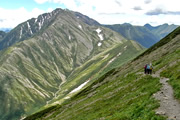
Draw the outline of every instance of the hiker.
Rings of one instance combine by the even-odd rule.
[[[150,74],[152,74],[153,67],[151,62],[150,64],[150,72],[149,70]]]
[[[144,67],[144,73],[147,74],[147,63]]]
[[[147,70],[147,74],[150,74],[150,65],[148,63],[146,69]]]

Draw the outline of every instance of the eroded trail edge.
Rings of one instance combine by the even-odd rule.
[[[157,110],[156,108],[156,114],[163,115],[169,117],[166,119],[171,120],[180,120],[180,103],[174,98],[173,91],[172,87],[169,85],[167,81],[170,79],[168,78],[166,78],[160,77],[160,75],[158,71],[157,73],[152,76],[155,77],[159,77],[160,79],[160,83],[162,83],[162,88],[158,92],[153,95],[155,98],[156,99],[160,101],[160,106]]]

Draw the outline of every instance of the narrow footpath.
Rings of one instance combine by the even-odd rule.
[[[167,81],[170,79],[166,78],[161,78],[159,73],[161,72],[156,72],[158,73],[151,75],[154,77],[159,77],[160,79],[160,83],[162,83],[162,88],[158,92],[153,95],[155,98],[156,99],[160,101],[160,106],[157,110],[156,108],[156,114],[163,115],[168,117],[167,120],[180,120],[180,103],[174,98],[173,91],[172,87],[169,85]]]

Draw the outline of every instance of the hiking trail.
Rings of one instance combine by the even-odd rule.
[[[167,81],[170,79],[168,78],[160,77],[160,72],[162,71],[157,71],[156,73],[151,76],[160,78],[160,82],[162,85],[161,90],[154,94],[153,95],[155,98],[156,99],[160,101],[160,107],[156,109],[156,114],[166,116],[168,117],[167,120],[180,120],[180,103],[174,98],[173,91],[172,87],[169,85]]]

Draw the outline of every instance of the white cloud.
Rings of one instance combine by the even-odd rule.
[[[55,9],[52,8],[49,8],[48,7],[47,12],[51,12]]]
[[[22,7],[18,9],[13,9],[9,10],[8,8],[8,10],[3,8],[0,8],[1,13],[0,16],[1,21],[0,22],[0,28],[13,28],[17,26],[19,24],[31,18],[36,17],[41,14],[45,12],[46,11],[41,10],[37,8],[35,8],[31,11],[30,12],[28,11],[23,7]]]
[[[142,25],[147,23],[151,23],[153,25],[157,25],[165,23],[169,23],[180,24],[179,19],[180,21],[180,14],[179,16],[180,11],[179,6],[180,1],[176,0],[33,0],[36,2],[43,5],[43,3],[48,2],[50,2],[60,4],[64,6],[68,9],[75,11],[77,11],[90,17],[96,20],[102,24],[121,24],[125,22],[130,23],[136,25]],[[33,17],[36,17],[44,12],[51,12],[53,9],[49,7],[47,11],[45,11],[41,10],[37,8],[36,8],[29,12],[24,8],[20,8],[16,10],[8,10],[1,8],[0,9],[1,12],[0,17],[0,28],[3,27],[14,27],[18,24],[24,21]],[[159,14],[158,12],[159,9]],[[151,13],[149,14],[146,13]]]
[[[169,18],[169,16],[173,17],[173,13],[175,18],[180,19],[180,16],[178,16],[179,11],[179,4],[177,3],[180,3],[178,0],[170,0],[172,1],[166,0],[52,0],[52,2],[61,3],[59,4],[64,4],[68,9],[80,12],[93,18],[99,22],[103,24],[115,24],[127,22],[130,23],[137,25],[142,25],[148,23],[150,23],[154,25],[157,25],[165,23],[173,23],[173,20],[174,22],[176,24],[180,24],[177,20],[174,20],[171,18]],[[164,15],[150,16],[145,13],[155,10],[159,8],[166,11]],[[171,15],[168,15],[168,13],[171,14]]]
[[[51,2],[51,0],[34,0],[36,3],[41,4],[45,3],[46,2]]]

